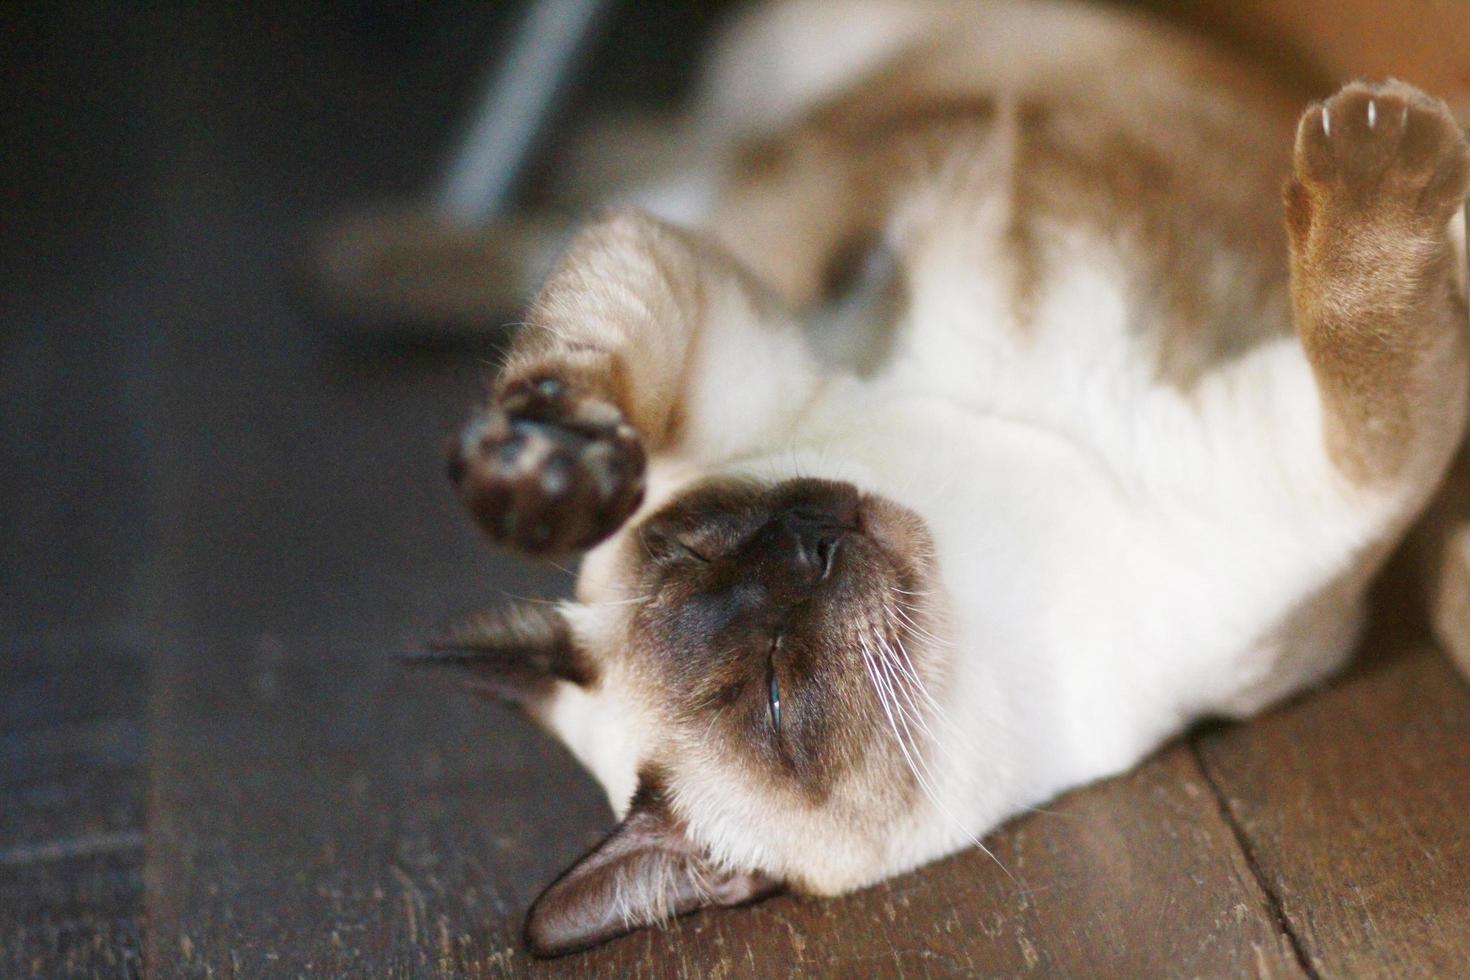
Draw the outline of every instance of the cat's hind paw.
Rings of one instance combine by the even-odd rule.
[[[635,511],[643,497],[645,454],[638,435],[614,405],[577,391],[557,378],[543,377],[509,385],[490,406],[468,424],[450,453],[449,474],[458,494],[481,528],[496,542],[536,555],[587,549],[609,536]]]
[[[1470,182],[1470,150],[1453,116],[1442,102],[1403,82],[1390,81],[1383,83],[1352,82],[1324,103],[1309,108],[1300,119],[1295,150],[1296,181],[1319,203],[1337,204],[1365,216],[1396,213],[1443,223],[1464,201]]]

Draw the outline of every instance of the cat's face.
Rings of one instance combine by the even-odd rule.
[[[606,785],[615,803],[632,798],[623,825],[539,899],[527,928],[533,948],[563,952],[703,904],[737,904],[785,883],[815,892],[837,892],[886,874],[896,843],[924,800],[922,756],[930,752],[931,699],[948,674],[946,632],[929,536],[912,511],[846,483],[798,478],[772,484],[713,478],[700,481],[646,510],[587,558],[576,603],[553,613],[522,612],[485,623],[460,638],[466,662],[486,685],[521,702],[563,739]]]

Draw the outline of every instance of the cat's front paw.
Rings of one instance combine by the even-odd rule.
[[[586,550],[610,535],[635,511],[643,496],[645,456],[640,439],[616,407],[550,376],[509,384],[483,413],[470,421],[450,455],[450,478],[477,523],[495,541],[533,554]]]
[[[1296,181],[1319,203],[1333,203],[1365,216],[1395,214],[1443,223],[1463,204],[1470,181],[1470,149],[1452,115],[1442,102],[1407,84],[1393,80],[1382,84],[1351,82],[1324,103],[1307,109],[1299,124],[1295,153]]]

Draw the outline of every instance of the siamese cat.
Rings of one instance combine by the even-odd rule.
[[[1193,40],[1127,14],[1061,3],[782,3],[747,15],[719,49],[703,106],[682,132],[682,167],[591,222],[567,245],[449,463],[456,492],[490,539],[528,553],[584,552],[574,601],[493,612],[463,628],[436,654],[555,733],[603,785],[621,824],[534,903],[525,936],[537,954],[562,954],[703,906],[741,904],[778,888],[836,896],[973,845],[1005,819],[1066,789],[1122,771],[1204,716],[1244,717],[1328,676],[1352,649],[1367,584],[1433,492],[1463,433],[1468,378],[1460,209],[1470,185],[1470,150],[1444,104],[1401,82],[1352,83],[1321,103]]]

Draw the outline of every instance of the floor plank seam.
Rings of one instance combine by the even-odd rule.
[[[1305,975],[1312,980],[1320,980],[1300,939],[1288,920],[1279,897],[1271,886],[1248,838],[1228,803],[1223,788],[1218,784],[1210,770],[1195,738],[1190,738],[1188,745],[1197,767],[1214,798],[1221,818],[1231,833],[1267,905],[1267,910],[1288,942],[1295,959]]]
[[[62,860],[103,855],[113,853],[140,850],[146,845],[142,831],[119,831],[92,834],[49,841],[17,845],[0,851],[0,867],[15,867]]]

